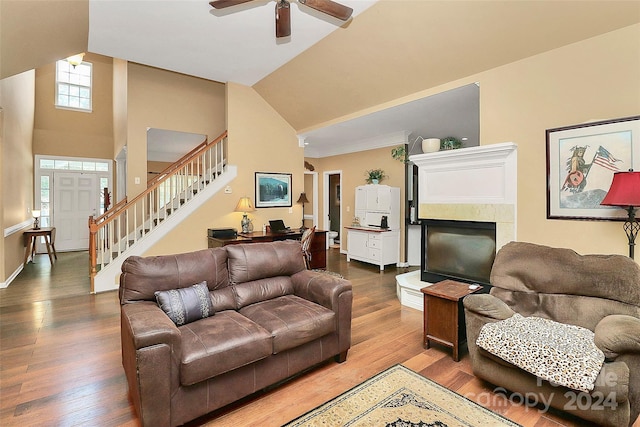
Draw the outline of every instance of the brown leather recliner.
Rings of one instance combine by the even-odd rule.
[[[332,357],[339,362],[345,362],[351,339],[352,290],[350,282],[332,275],[306,270],[299,241],[234,245],[182,254],[150,257],[130,257],[123,263],[120,285],[122,358],[131,396],[140,419],[145,426],[169,426],[180,425],[289,377]],[[213,315],[179,326],[156,304],[155,292],[188,287],[206,280],[214,311]]]
[[[528,399],[530,403],[540,402],[605,426],[626,426],[632,424],[640,412],[640,267],[630,258],[619,255],[580,255],[570,249],[556,248],[521,242],[510,242],[498,251],[492,270],[490,294],[469,295],[464,300],[468,344],[474,375]],[[526,317],[540,317],[564,324],[579,326],[595,332],[593,342],[604,354],[605,360],[591,392],[581,392],[543,380],[487,351],[476,344],[482,327],[487,324],[513,317],[514,312]]]

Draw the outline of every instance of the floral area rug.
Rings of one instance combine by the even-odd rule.
[[[396,365],[371,378],[350,390],[285,425],[286,427],[309,426],[352,426],[425,427],[491,426],[495,427],[519,425],[475,403],[400,365]]]

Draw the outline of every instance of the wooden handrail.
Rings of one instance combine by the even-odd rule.
[[[227,131],[224,131],[221,135],[212,141],[208,142],[206,139],[199,144],[193,149],[173,163],[166,168],[161,172],[154,178],[147,183],[147,187],[154,185],[156,181],[160,180],[164,176],[172,172],[177,169],[180,169],[181,167],[205,148],[210,145],[214,145],[221,141],[222,139],[227,137]]]
[[[213,141],[201,143],[187,154],[167,168],[158,177],[150,181],[146,189],[131,200],[123,199],[106,212],[95,218],[91,215],[88,220],[89,236],[89,263],[91,282],[91,291],[95,290],[93,280],[97,271],[97,261],[98,233],[100,229],[104,228],[118,218],[122,217],[126,220],[125,233],[129,233],[129,219],[132,215],[135,229],[139,215],[150,215],[148,219],[152,219],[151,215],[153,207],[159,207],[161,205],[153,206],[147,201],[148,206],[141,202],[139,210],[136,204],[146,197],[157,197],[158,193],[152,194],[164,183],[185,169],[188,176],[192,176],[193,168],[199,169],[200,163],[207,158],[197,159],[197,158],[222,141],[227,137],[227,131],[225,131]],[[224,146],[221,146],[219,160],[216,153],[216,169],[218,164],[225,166],[224,153]],[[202,172],[206,172],[206,165],[202,165]],[[120,222],[112,230],[123,226]],[[104,240],[109,245],[108,238],[101,241],[104,247]],[[197,166],[188,164],[195,161]],[[146,219],[141,218],[142,226]],[[126,214],[131,208],[133,213]],[[211,164],[209,164],[209,174],[211,170]],[[175,184],[169,183],[170,188]],[[182,186],[181,191],[187,189]]]
[[[127,199],[126,197],[121,200],[121,201],[117,203],[110,209],[109,209],[102,214],[100,216],[96,217],[94,221],[97,223],[101,222],[105,217],[112,215],[118,212],[121,208],[123,206],[127,203]]]

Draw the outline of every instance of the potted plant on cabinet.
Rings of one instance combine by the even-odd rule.
[[[367,175],[366,182],[369,184],[377,184],[387,177],[382,169],[370,169],[372,170],[367,170],[365,174]]]

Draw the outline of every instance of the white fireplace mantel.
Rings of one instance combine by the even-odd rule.
[[[418,186],[419,191],[418,198],[419,205],[437,203],[515,204],[517,192],[517,145],[512,142],[504,143],[435,152],[426,154],[412,155],[409,160],[419,167]]]

